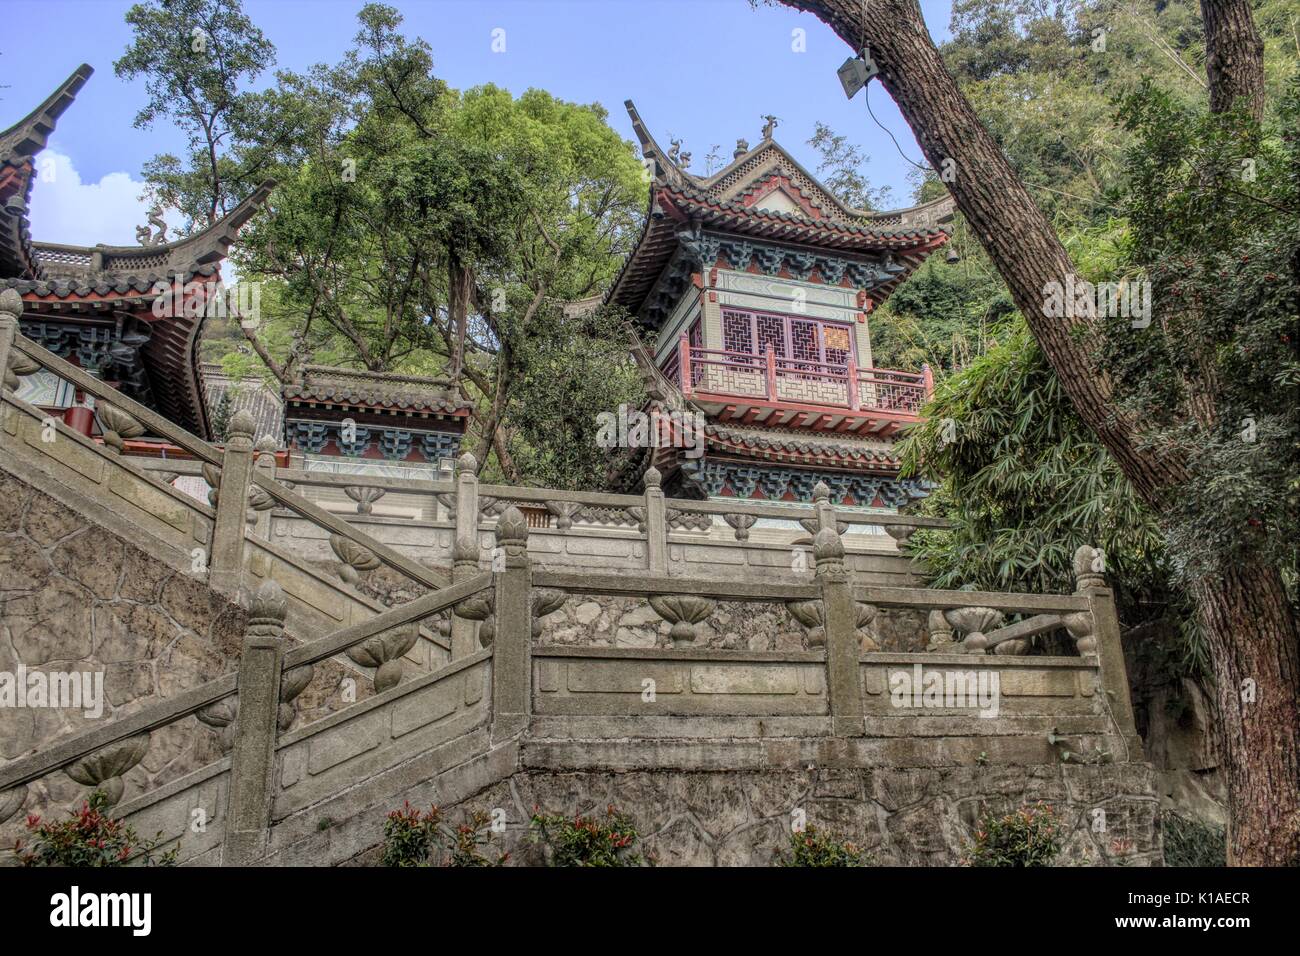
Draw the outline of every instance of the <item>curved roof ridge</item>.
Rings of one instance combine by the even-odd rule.
[[[9,156],[15,153],[29,159],[46,147],[48,136],[54,131],[58,119],[73,101],[77,93],[94,72],[92,67],[84,63],[75,70],[38,106],[26,116],[0,133],[0,162],[10,162]]]

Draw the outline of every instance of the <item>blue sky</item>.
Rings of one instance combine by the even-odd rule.
[[[782,118],[775,137],[811,170],[817,158],[805,142],[821,119],[866,148],[872,185],[893,187],[893,206],[909,203],[908,163],[867,114],[861,93],[851,102],[844,98],[835,73],[848,48],[815,17],[780,7],[751,8],[747,0],[389,0],[404,13],[406,34],[422,36],[432,46],[437,74],[460,89],[492,81],[516,93],[534,85],[573,102],[601,102],[619,134],[634,139],[622,101],[631,97],[657,139],[666,146],[671,133],[694,155],[693,171],[702,172],[711,145],[727,160],[740,136],[757,143],[764,113]],[[133,244],[134,226],[144,221],[138,196],[140,167],[152,154],[183,148],[183,138],[170,126],[138,131],[131,123],[144,98],[143,83],[127,84],[113,76],[112,64],[131,40],[123,15],[131,4],[117,0],[5,0],[7,28],[0,45],[0,129],[19,119],[82,61],[97,71],[60,123],[52,142],[54,182],[37,182],[32,203],[33,235],[50,242]],[[361,0],[245,0],[244,10],[276,46],[278,67],[299,70],[319,61],[334,62],[350,45]],[[869,91],[876,116],[894,132],[908,157],[920,161],[920,151],[889,97],[874,83]],[[920,0],[932,34],[940,43],[947,37],[951,0]],[[492,52],[493,30],[504,29],[505,52]],[[804,52],[795,52],[800,28]]]

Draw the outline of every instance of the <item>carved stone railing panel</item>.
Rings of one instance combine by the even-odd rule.
[[[26,800],[28,793],[28,788],[25,784],[0,794],[0,825],[4,824],[21,810]]]
[[[350,584],[356,584],[361,574],[372,571],[380,566],[380,561],[370,550],[350,539],[336,534],[331,534],[329,540],[332,549],[341,562],[338,572],[341,579]]]
[[[712,517],[708,514],[680,510],[669,507],[666,511],[667,524],[670,530],[708,531],[712,526]]]
[[[356,514],[367,515],[373,513],[373,503],[383,497],[386,492],[383,488],[371,486],[350,485],[344,487],[343,492],[356,503]]]
[[[203,724],[217,731],[217,741],[222,754],[227,753],[233,748],[238,716],[238,696],[231,696],[202,708],[195,712],[195,717]]]
[[[148,751],[151,739],[148,732],[111,745],[69,764],[64,770],[71,779],[92,789],[103,791],[109,806],[119,803],[124,791],[123,776],[141,762]]]
[[[965,635],[962,642],[964,649],[973,652],[984,652],[989,644],[984,633],[1002,625],[1004,617],[1003,612],[988,607],[964,607],[946,610],[943,614],[948,624]]]
[[[669,635],[674,646],[687,646],[693,644],[697,637],[696,625],[706,620],[713,612],[717,603],[709,598],[698,595],[673,594],[675,595],[651,595],[648,599],[649,606],[664,620],[673,625]]]
[[[572,526],[574,517],[579,511],[581,506],[578,502],[564,501],[549,501],[544,504],[548,512],[557,519],[556,527],[561,530],[567,530]]]
[[[745,514],[727,514],[723,516],[725,523],[734,530],[734,536],[736,541],[746,541],[749,537],[749,530],[757,520],[756,516]]]
[[[145,426],[130,414],[115,405],[101,401],[97,403],[96,414],[104,430],[103,435],[104,443],[120,455],[124,449],[126,440],[137,438],[144,434]]]
[[[418,626],[406,626],[392,629],[368,639],[347,649],[347,656],[359,665],[377,668],[374,678],[375,693],[381,693],[397,685],[401,680],[403,673],[401,658],[413,648],[419,636]]]

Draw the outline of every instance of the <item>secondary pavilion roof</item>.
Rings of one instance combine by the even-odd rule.
[[[683,243],[707,234],[747,238],[770,243],[804,257],[857,261],[883,261],[889,263],[889,275],[868,290],[877,305],[931,253],[950,238],[942,224],[950,221],[954,206],[950,196],[904,209],[881,212],[858,209],[843,204],[768,134],[752,149],[739,142],[732,162],[711,176],[699,177],[684,168],[674,151],[664,151],[651,135],[630,100],[625,104],[652,174],[647,217],[638,243],[615,282],[608,299],[637,315]],[[727,262],[734,269],[748,269],[749,262]],[[823,281],[830,281],[819,267],[814,274]],[[836,277],[835,285],[849,280]]]
[[[173,308],[161,317],[152,313],[160,282],[170,291],[176,283],[217,284],[221,264],[240,229],[267,199],[275,183],[267,180],[225,217],[187,237],[135,246],[83,246],[34,241],[30,235],[28,212],[37,155],[46,146],[57,121],[94,70],[83,63],[37,109],[0,134],[0,288],[13,288],[23,296],[25,332],[37,333],[46,347],[71,349],[68,329],[74,326],[95,327],[112,339],[117,357],[113,376],[133,381],[137,396],[148,399],[164,416],[204,438],[210,434],[197,353],[197,341],[204,315]],[[123,339],[123,322],[130,328]]]

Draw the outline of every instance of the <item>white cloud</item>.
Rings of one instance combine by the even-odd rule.
[[[101,243],[108,245],[136,245],[135,228],[147,224],[148,204],[140,199],[145,185],[125,172],[108,173],[97,183],[83,182],[70,157],[48,148],[38,155],[29,213],[32,237],[39,241],[90,246]],[[164,217],[173,230],[180,220],[174,210]]]

